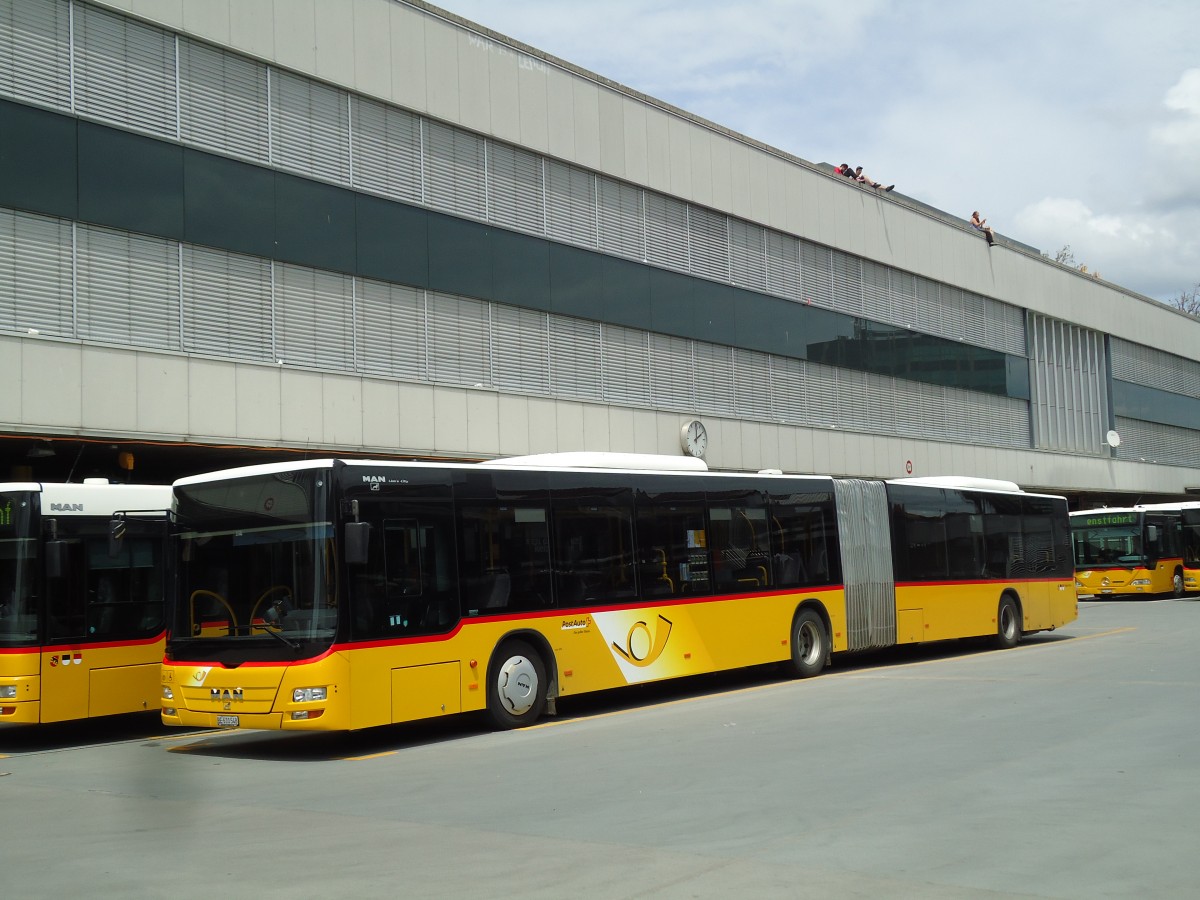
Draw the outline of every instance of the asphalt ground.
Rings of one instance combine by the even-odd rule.
[[[953,643],[845,658],[819,678],[792,682],[767,669],[653,685],[559,702],[559,715],[524,731],[494,732],[479,718],[463,717],[344,734],[173,731],[144,716],[38,728],[0,728],[0,894],[5,897],[302,898],[314,897],[597,898],[787,897],[791,898],[1194,897],[1200,889],[1200,714],[1199,600],[1083,602],[1078,622],[1004,652]]]

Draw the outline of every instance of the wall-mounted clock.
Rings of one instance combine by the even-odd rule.
[[[707,448],[708,438],[705,426],[698,420],[691,420],[682,426],[680,438],[682,451],[688,455],[696,458],[703,459]]]

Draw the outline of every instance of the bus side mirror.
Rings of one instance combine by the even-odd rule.
[[[124,520],[119,518],[114,518],[109,522],[108,543],[108,557],[115,558],[121,555],[123,548],[123,541],[125,536],[126,524]]]
[[[1147,539],[1149,543],[1156,543],[1158,540],[1158,526],[1154,525],[1147,525]]]
[[[368,561],[368,544],[370,529],[370,522],[346,522],[345,527],[344,555],[346,563],[354,565],[363,564]]]
[[[47,577],[56,579],[64,577],[67,572],[67,542],[60,540],[50,540],[45,544],[46,566]]]

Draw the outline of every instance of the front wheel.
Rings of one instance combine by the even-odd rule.
[[[1177,599],[1183,597],[1185,592],[1184,579],[1182,569],[1176,569],[1173,576],[1172,587],[1172,596]]]
[[[1000,649],[1009,649],[1015,647],[1019,644],[1022,635],[1019,609],[1015,600],[1010,596],[1003,596],[998,607],[997,622],[997,634],[995,640],[996,646]]]
[[[536,721],[545,708],[546,678],[545,664],[538,653],[524,641],[513,640],[505,643],[495,654],[489,667],[487,709],[492,722],[499,728],[508,729],[526,726]]]
[[[811,609],[805,609],[798,614],[793,623],[791,638],[791,659],[789,669],[794,676],[802,678],[815,676],[823,670],[828,659],[830,648],[829,636],[821,616]]]

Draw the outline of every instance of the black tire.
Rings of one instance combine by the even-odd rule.
[[[817,675],[824,669],[830,655],[830,644],[828,632],[821,616],[811,608],[799,611],[793,622],[791,634],[791,659],[787,669],[794,677],[805,678]]]
[[[996,647],[1000,649],[1010,649],[1016,647],[1020,642],[1022,635],[1020,610],[1016,601],[1010,595],[1004,595],[1000,601],[997,616],[997,632],[995,640]]]
[[[487,689],[487,710],[492,721],[499,729],[510,729],[527,726],[536,721],[545,709],[547,680],[545,664],[541,657],[527,642],[512,639],[504,643],[493,656],[489,666]]]
[[[1183,597],[1185,593],[1184,579],[1182,569],[1177,568],[1173,574],[1172,593],[1172,597],[1177,599]]]

